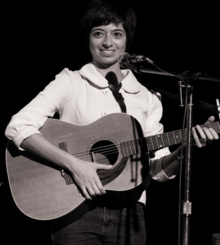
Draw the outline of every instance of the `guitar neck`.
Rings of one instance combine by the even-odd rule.
[[[147,137],[140,139],[123,142],[120,144],[123,157],[127,157],[132,155],[136,155],[147,151],[154,151],[163,148],[179,144],[183,143],[182,142],[183,138],[185,143],[187,136],[187,129],[184,129],[182,133],[182,130],[178,130],[166,133],[159,134],[152,136]],[[212,128],[219,134],[220,132],[220,127],[219,122],[210,122],[212,123],[207,123],[201,126],[203,127]]]

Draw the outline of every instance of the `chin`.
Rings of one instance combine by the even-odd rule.
[[[119,62],[117,60],[113,62],[109,62],[105,61],[107,62],[103,62],[95,63],[101,67],[106,68],[110,67],[116,64],[117,63]]]
[[[101,68],[102,67],[109,67],[115,64],[116,63],[118,63],[118,59],[114,57],[99,57],[98,59],[94,59],[94,56],[93,58],[93,64],[96,65],[96,66]]]

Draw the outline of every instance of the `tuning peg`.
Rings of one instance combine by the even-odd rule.
[[[219,120],[220,118],[220,106],[219,99],[216,99],[216,102],[218,110]]]

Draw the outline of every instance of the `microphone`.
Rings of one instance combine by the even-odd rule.
[[[116,75],[114,72],[111,71],[107,73],[105,77],[108,82],[109,86],[109,87],[112,91],[112,92],[117,94],[120,89],[122,85],[123,84],[119,83]]]
[[[120,54],[118,58],[119,65],[123,68],[129,68],[134,69],[139,63],[143,62],[147,62],[151,64],[154,64],[154,62],[145,56],[141,55],[131,55],[125,52],[121,54]]]

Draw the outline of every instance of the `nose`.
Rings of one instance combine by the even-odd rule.
[[[112,46],[112,42],[111,37],[110,35],[106,35],[103,41],[103,47],[108,48]]]

